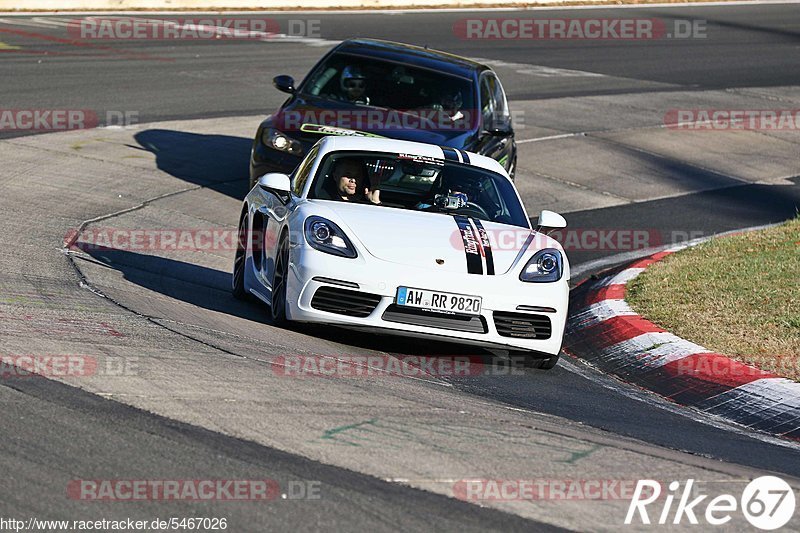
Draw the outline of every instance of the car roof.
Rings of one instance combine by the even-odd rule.
[[[327,136],[320,141],[320,155],[335,151],[371,151],[389,153],[402,153],[445,160],[443,147],[436,145],[402,140],[352,136]],[[470,165],[481,168],[500,174],[510,180],[504,168],[494,159],[481,155],[460,150],[468,154]]]
[[[478,73],[484,70],[491,70],[487,66],[475,61],[456,55],[432,49],[402,43],[373,39],[357,38],[343,41],[334,51],[337,52],[358,55],[427,68],[471,79]]]

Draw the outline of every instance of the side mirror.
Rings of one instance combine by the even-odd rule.
[[[495,136],[507,136],[513,134],[513,128],[511,118],[508,116],[503,116],[497,117],[488,120],[484,119],[483,130],[490,135]]]
[[[276,195],[284,204],[288,202],[290,198],[291,183],[288,175],[280,173],[269,173],[262,176],[258,179],[258,186],[263,189]]]
[[[542,210],[538,219],[537,231],[542,231],[542,229],[559,229],[567,227],[567,223],[563,216],[552,211],[546,210]]]
[[[291,76],[285,75],[280,75],[273,78],[273,83],[276,88],[281,91],[291,94],[295,92],[294,80]]]

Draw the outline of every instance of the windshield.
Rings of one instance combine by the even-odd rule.
[[[303,94],[346,102],[401,110],[434,109],[453,111],[475,109],[473,84],[470,80],[435,71],[391,62],[338,53],[332,55],[313,72],[302,88]]]
[[[370,192],[380,190],[380,206],[452,215],[459,214],[483,220],[529,228],[529,224],[519,199],[510,181],[499,174],[480,168],[440,159],[407,154],[366,152],[336,152],[327,155],[321,164],[309,191],[308,198],[369,203]]]

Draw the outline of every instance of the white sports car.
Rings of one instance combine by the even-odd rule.
[[[556,213],[542,210],[536,230],[532,226],[519,195],[504,169],[493,159],[455,149],[405,141],[351,136],[328,136],[316,143],[291,176],[273,173],[263,176],[245,198],[239,224],[239,240],[233,270],[233,294],[240,299],[255,296],[270,306],[275,325],[291,321],[324,323],[503,349],[524,357],[528,366],[551,369],[558,360],[567,316],[569,265],[562,246],[540,229],[566,227],[565,219]]]

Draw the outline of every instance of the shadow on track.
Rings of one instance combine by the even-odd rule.
[[[267,305],[259,301],[245,302],[234,299],[231,293],[231,274],[211,268],[174,259],[122,250],[95,249],[83,247],[84,251],[98,262],[121,272],[126,280],[147,289],[201,308],[253,321],[261,325],[270,323]],[[340,329],[336,327],[311,324],[291,324],[290,329],[307,335],[368,350],[413,355],[468,355],[478,357],[486,364],[492,360],[492,355],[478,348],[443,342]]]
[[[150,129],[137,133],[134,137],[139,145],[131,147],[152,152],[156,157],[157,167],[173,176],[193,184],[204,186],[216,191],[241,200],[248,193],[249,161],[252,139],[222,135],[206,135],[172,130]]]
[[[525,370],[520,375],[489,370],[481,375],[445,378],[455,389],[490,401],[561,417],[604,430],[663,446],[778,472],[798,475],[797,451],[759,441],[744,433],[727,432],[664,408],[644,395],[636,402],[619,393],[631,389],[597,373],[589,367],[581,366],[577,372],[565,364],[548,371]],[[210,311],[249,321],[240,331],[259,331],[270,339],[286,336],[283,330],[269,331],[267,308],[263,304],[242,302],[233,299],[229,292],[230,273],[170,258],[153,256],[120,250],[92,250],[90,256],[121,273],[126,280],[145,289],[128,288],[149,314],[162,306],[149,304],[147,299],[156,294],[197,306],[181,316],[183,321]],[[355,348],[370,352],[416,355],[470,355],[469,348],[441,343],[349,331],[328,327],[310,327],[302,325],[294,328],[298,333],[337,344],[331,351],[356,355]],[[248,342],[245,338],[237,346],[246,351]],[[339,350],[343,344],[354,348]]]
[[[788,179],[791,184],[746,184],[709,191],[705,191],[669,198],[603,208],[572,212],[567,214],[568,228],[581,230],[597,228],[608,230],[646,230],[648,239],[642,247],[665,245],[742,228],[781,222],[795,217],[800,209],[800,176]],[[630,250],[610,247],[581,248],[573,246],[566,249],[571,265],[576,265]]]

